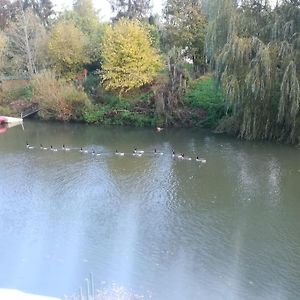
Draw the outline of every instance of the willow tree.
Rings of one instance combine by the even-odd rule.
[[[210,27],[211,32],[209,41],[213,56],[216,62],[216,71],[217,77],[224,90],[228,100],[228,110],[232,115],[234,122],[237,126],[238,136],[249,139],[260,139],[281,140],[295,143],[299,138],[296,129],[299,112],[300,92],[299,88],[300,70],[298,66],[300,50],[300,7],[292,2],[279,5],[273,10],[267,5],[266,1],[242,1],[242,5],[232,7],[229,14],[220,22],[221,17],[224,11],[220,13]],[[218,44],[218,40],[214,38],[220,24],[226,28],[226,43],[222,48]]]

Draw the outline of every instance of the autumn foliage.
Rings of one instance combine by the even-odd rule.
[[[138,20],[130,20],[123,18],[114,25],[107,28],[104,38],[102,48],[103,62],[103,83],[106,89],[119,92],[121,95],[131,90],[136,89],[144,85],[152,82],[160,69],[162,68],[162,64],[160,56],[156,49],[151,46],[151,40],[148,32]]]
[[[49,44],[49,52],[53,61],[53,66],[56,72],[67,77],[73,78],[76,73],[82,70],[83,64],[88,63],[90,58],[86,55],[87,49],[87,40],[85,35],[71,22],[63,22],[63,21],[56,24],[52,30],[50,37]]]

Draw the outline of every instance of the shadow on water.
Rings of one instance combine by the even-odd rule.
[[[94,275],[95,287],[117,285],[141,295],[151,295],[154,299],[300,299],[300,235],[300,216],[299,187],[300,171],[299,148],[267,143],[249,143],[222,136],[217,136],[203,130],[171,129],[157,133],[151,129],[119,128],[107,128],[77,124],[25,122],[25,132],[19,127],[13,128],[0,137],[0,161],[2,177],[0,183],[0,287],[21,289],[27,291],[56,296],[75,293],[91,271]],[[193,158],[199,155],[207,160],[207,164],[173,159],[171,154],[173,149]],[[61,148],[64,143],[73,151],[40,151],[39,144]],[[135,147],[147,151],[142,157],[134,157],[130,154]],[[103,153],[99,156],[78,152],[81,147]],[[129,154],[122,157],[114,155],[115,149]],[[160,157],[153,154],[154,148],[165,153]],[[26,141],[38,148],[30,150],[25,147]]]

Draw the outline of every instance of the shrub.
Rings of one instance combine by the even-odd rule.
[[[192,83],[190,87],[187,91],[184,98],[184,103],[188,106],[192,108],[199,108],[204,109],[207,115],[206,120],[202,121],[202,125],[209,127],[215,127],[225,114],[225,106],[224,99],[223,95],[221,91],[216,85],[213,80],[212,76],[206,75],[197,80]]]
[[[54,74],[48,71],[34,76],[32,82],[34,98],[35,102],[39,103],[41,109],[39,115],[44,119],[54,119],[63,121],[76,120],[81,120],[83,116],[83,113],[86,108],[91,105],[87,95],[82,90],[78,89],[72,84],[67,82],[63,79],[56,79]]]
[[[96,97],[97,95],[98,88],[100,83],[100,77],[95,75],[91,75],[87,76],[84,82],[83,87],[84,85],[84,90],[88,95],[92,97]]]

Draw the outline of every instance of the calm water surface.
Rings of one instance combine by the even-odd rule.
[[[96,287],[110,286],[113,282],[129,291],[157,299],[264,299],[300,299],[300,148],[281,145],[243,142],[197,130],[169,130],[158,134],[149,129],[113,128],[102,128],[84,125],[69,125],[26,122],[24,131],[19,127],[12,128],[0,137],[0,288],[15,288],[30,292],[58,296],[76,293],[91,271],[94,275]],[[98,157],[76,151],[54,153],[50,151],[29,150],[24,146],[27,141],[34,145],[45,144],[60,147],[64,143],[71,147],[85,147],[106,153]],[[158,157],[148,154],[139,158],[130,156],[118,157],[111,154],[116,150],[130,152],[135,146],[148,151],[157,148],[166,154]],[[199,154],[207,159],[207,165],[200,165],[194,161],[179,161],[171,158],[172,149],[194,157]]]

